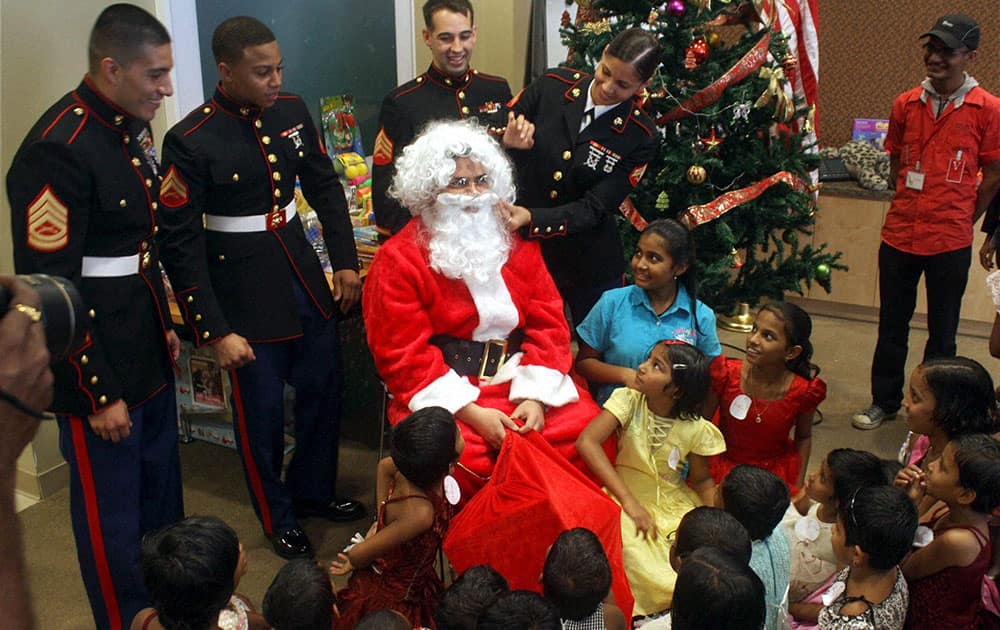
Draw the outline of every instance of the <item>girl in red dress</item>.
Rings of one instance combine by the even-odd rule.
[[[414,627],[436,628],[433,616],[443,585],[435,572],[434,563],[451,515],[451,505],[457,501],[450,488],[458,486],[447,474],[464,449],[464,441],[451,413],[440,407],[427,407],[412,414],[393,428],[390,455],[379,463],[377,480],[380,505],[378,519],[364,539],[345,549],[330,565],[331,576],[340,576],[353,572],[346,587],[338,593],[339,618],[334,625],[335,630],[352,629],[366,613],[385,608],[397,611],[407,617]]]
[[[728,449],[711,461],[712,476],[718,484],[732,468],[739,464],[749,464],[769,470],[783,479],[793,495],[803,483],[811,448],[811,431],[816,408],[826,397],[826,383],[815,376],[820,370],[810,362],[813,350],[810,340],[812,325],[809,315],[798,306],[785,302],[772,302],[762,307],[747,338],[745,359],[731,359],[722,355],[712,362],[712,383],[706,418],[718,408],[718,423]]]
[[[988,523],[990,514],[1000,503],[1000,445],[990,434],[962,434],[949,441],[939,458],[929,463],[926,474],[921,474],[907,486],[911,498],[919,505],[925,494],[938,499],[947,509],[936,510],[927,522],[934,531],[933,541],[906,557],[901,566],[910,588],[910,604],[906,629],[975,628],[997,628],[1000,622],[983,609],[981,596],[983,580],[991,561],[991,543]]]

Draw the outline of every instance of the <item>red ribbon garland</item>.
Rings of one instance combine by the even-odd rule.
[[[757,198],[770,187],[778,183],[785,183],[794,190],[803,192],[811,190],[811,184],[794,174],[787,171],[781,171],[745,188],[725,193],[707,204],[691,206],[679,220],[690,228],[706,223],[719,217],[736,207]]]
[[[731,68],[721,77],[714,82],[683,102],[679,106],[656,119],[656,124],[661,126],[668,122],[680,119],[691,113],[698,112],[719,100],[725,90],[729,85],[741,81],[754,72],[763,65],[768,53],[771,36],[771,32],[767,32],[761,39],[736,65]]]

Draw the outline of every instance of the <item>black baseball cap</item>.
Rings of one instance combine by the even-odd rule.
[[[977,50],[980,36],[980,29],[978,23],[970,16],[963,14],[947,14],[938,19],[931,30],[921,35],[920,38],[933,36],[937,38],[950,48],[955,49],[967,48],[971,50]]]

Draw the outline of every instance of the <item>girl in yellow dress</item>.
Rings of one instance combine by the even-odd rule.
[[[623,507],[621,515],[624,565],[635,600],[634,616],[654,615],[670,608],[676,575],[670,567],[669,557],[670,539],[685,513],[696,506],[712,503],[715,487],[709,470],[708,457],[726,451],[722,433],[699,414],[709,388],[709,361],[700,350],[683,342],[670,340],[658,342],[636,372],[635,389],[621,388],[614,391],[599,415],[592,420],[576,442],[579,453],[606,490]],[[616,431],[618,435],[618,450],[614,465],[600,446]]]

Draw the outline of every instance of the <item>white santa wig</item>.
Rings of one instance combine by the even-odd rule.
[[[472,121],[435,121],[428,124],[415,140],[405,148],[395,162],[396,168],[389,194],[396,199],[416,217],[434,208],[437,195],[443,191],[454,175],[456,168],[455,158],[468,158],[482,166],[490,179],[490,188],[499,198],[513,203],[515,194],[511,163],[498,143],[488,135],[485,129]]]

